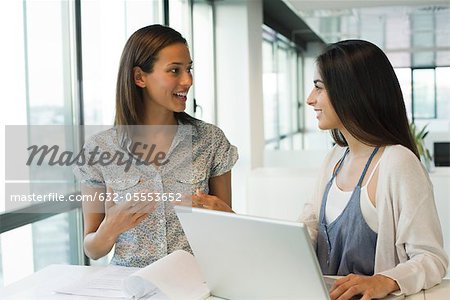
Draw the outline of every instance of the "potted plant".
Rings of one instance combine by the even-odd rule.
[[[425,166],[426,168],[429,172],[431,171],[432,163],[432,158],[430,153],[428,149],[426,148],[424,139],[428,135],[429,131],[426,130],[428,125],[427,123],[423,128],[419,130],[416,125],[412,121],[410,124],[410,131],[416,145],[422,162]]]

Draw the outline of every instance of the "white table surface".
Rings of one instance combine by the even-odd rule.
[[[81,280],[86,276],[95,273],[106,266],[90,266],[68,265],[51,265],[25,278],[0,289],[0,299],[3,300],[57,300],[101,300],[112,299],[116,300],[119,298],[94,297],[59,294],[54,292],[55,289],[66,286],[77,281]],[[210,297],[206,300],[219,300],[222,298]]]
[[[85,276],[93,273],[105,267],[97,266],[54,265],[51,265],[17,282],[0,289],[0,300],[10,300],[14,299],[21,300],[65,300],[70,299],[87,300],[91,300],[112,299],[106,298],[79,296],[72,295],[58,294],[53,291],[57,288],[62,287],[82,279]],[[439,285],[426,291],[407,297],[408,300],[443,300],[450,299],[450,279],[446,279]],[[215,297],[211,297],[208,299],[220,299]]]

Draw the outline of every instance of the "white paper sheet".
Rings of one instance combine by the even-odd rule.
[[[82,280],[65,287],[55,290],[55,292],[60,293],[83,296],[122,299],[180,300],[198,300],[205,299],[210,295],[209,290],[197,264],[194,257],[186,251],[178,250],[144,268],[133,268],[109,265],[103,269],[88,276]]]
[[[110,265],[105,268],[88,276],[82,280],[62,288],[55,290],[55,292],[59,293],[83,296],[122,299],[129,299],[130,297],[124,293],[122,286],[123,280],[139,270],[139,268],[133,268]],[[152,299],[165,299],[165,295],[160,295],[156,297],[160,291],[154,286],[150,282],[146,282],[145,288],[147,290],[139,296],[142,297],[148,298],[152,296]]]

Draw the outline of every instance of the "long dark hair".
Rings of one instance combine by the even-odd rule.
[[[180,43],[187,45],[187,41],[182,36],[179,32],[169,27],[156,24],[141,28],[132,34],[126,43],[121,57],[117,80],[116,91],[116,109],[114,125],[143,125],[144,116],[144,104],[142,88],[138,87],[134,82],[133,67],[139,67],[145,72],[152,73],[154,64],[158,58],[159,52],[164,48],[173,44]],[[184,124],[192,124],[193,117],[184,112],[174,112],[175,118]]]
[[[317,59],[317,65],[332,105],[343,125],[350,134],[363,143],[373,146],[382,146],[399,144],[408,148],[419,158],[418,150],[411,135],[402,93],[397,77],[392,66],[383,51],[375,45],[369,42],[361,40],[346,40],[329,45]],[[341,132],[337,129],[332,129],[332,137],[338,145],[347,146],[347,142]]]

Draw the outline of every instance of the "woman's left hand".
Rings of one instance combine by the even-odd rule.
[[[208,209],[229,212],[233,212],[231,208],[226,203],[216,196],[206,194],[199,190],[197,190],[196,194],[192,196],[192,206],[195,207]]]
[[[333,300],[347,300],[356,295],[362,295],[361,300],[365,300],[381,298],[386,296],[390,293],[399,289],[398,283],[392,279],[382,275],[378,274],[371,276],[367,276],[351,274],[337,280],[336,281],[330,291],[330,298]]]

